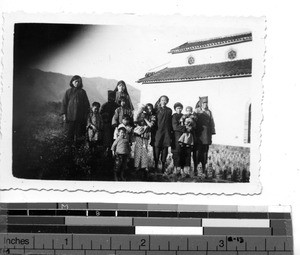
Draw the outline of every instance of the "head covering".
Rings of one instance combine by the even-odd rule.
[[[191,109],[189,110],[193,111],[193,108],[191,106],[187,106],[186,109],[186,110]]]
[[[208,103],[208,98],[206,95],[205,97],[201,97],[199,98],[203,104],[204,102]]]
[[[183,106],[180,102],[176,102],[174,105],[174,109],[175,111],[177,107],[179,107],[183,108]]]
[[[115,98],[115,92],[112,90],[108,90],[108,102],[109,100],[110,99],[114,100]]]
[[[154,108],[153,105],[154,104],[148,103],[147,102],[146,107],[151,107],[153,109]]]
[[[165,95],[162,95],[155,104],[155,109],[158,109],[160,106],[160,102],[162,97],[165,97],[167,100],[167,104],[169,102],[169,98]]]
[[[115,102],[119,104],[119,98],[120,96],[125,94],[127,99],[126,102],[127,107],[131,110],[133,111],[134,109],[130,96],[128,93],[126,83],[122,80],[120,80],[117,84],[115,90],[114,89],[115,97]],[[118,87],[120,84],[124,85],[125,88],[123,92],[118,92]]]
[[[202,97],[199,97],[199,101],[197,103],[195,107],[195,110],[197,108],[201,108],[202,107],[202,103],[206,102],[207,104],[208,102],[208,97],[206,96]]]
[[[82,78],[78,75],[76,75],[72,77],[70,83],[70,87],[74,87],[73,82],[73,81],[78,80],[79,82],[79,86],[78,84],[77,88],[82,88],[83,86],[82,82]]]
[[[115,92],[119,91],[118,90],[118,86],[122,84],[123,86],[124,84],[125,90],[124,88],[124,93],[128,95],[127,87],[125,82],[122,80],[118,81],[118,82],[114,91]]]

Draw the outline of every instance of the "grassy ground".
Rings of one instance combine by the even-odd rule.
[[[14,127],[13,144],[13,173],[15,177],[34,179],[65,180],[113,180],[113,159],[100,147],[93,152],[88,148],[86,142],[78,146],[67,146],[65,134],[65,128],[59,115],[60,103],[49,103],[38,107],[33,108],[23,116],[22,121],[18,121],[18,125]],[[130,159],[125,176],[127,181],[180,182],[248,182],[250,174],[249,170],[250,154],[250,148],[217,145],[211,145],[209,152],[209,157],[206,174],[202,174],[201,167],[197,169],[198,171],[197,175],[191,175],[187,178],[173,173],[173,162],[171,153],[168,154],[166,175],[157,172],[153,169],[154,164],[152,154],[152,148],[149,146],[149,168],[146,174],[133,168],[133,159]]]

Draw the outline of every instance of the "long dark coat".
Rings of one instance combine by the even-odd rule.
[[[195,140],[195,144],[198,145],[211,145],[212,143],[212,135],[216,134],[215,129],[215,125],[211,111],[207,109],[203,111],[202,109],[198,108],[196,109],[195,110],[196,119]]]
[[[105,103],[104,103],[101,108],[100,110],[100,114],[102,115],[106,113],[108,114],[108,117],[111,123],[111,121],[114,115],[115,111],[119,106],[118,104],[113,101],[109,101]]]
[[[159,107],[156,114],[157,118],[157,130],[155,138],[155,146],[158,147],[169,147],[171,144],[171,140],[172,120],[172,110],[168,107]]]
[[[63,99],[62,104],[62,114],[66,114],[66,120],[69,121],[86,121],[87,119],[88,114],[90,110],[90,106],[88,98],[85,90],[80,87],[76,88],[77,87],[70,87],[66,92]]]

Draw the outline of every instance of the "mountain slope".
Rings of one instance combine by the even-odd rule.
[[[65,92],[69,87],[69,83],[72,77],[72,76],[61,74],[60,73],[46,72],[36,69],[28,69],[22,72],[15,72],[14,79],[14,105],[20,103],[28,104],[42,102],[61,102]],[[90,103],[97,101],[102,104],[107,101],[107,90],[114,90],[118,81],[113,79],[107,79],[99,77],[91,78],[82,77],[83,79],[83,88],[86,90]],[[140,100],[140,91],[127,83],[127,88],[135,108],[136,108]]]

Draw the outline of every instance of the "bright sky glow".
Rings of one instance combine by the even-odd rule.
[[[135,26],[99,25],[91,26],[83,32],[77,36],[75,40],[56,51],[49,54],[45,60],[35,66],[44,71],[49,71],[72,75],[77,74],[86,77],[98,77],[109,78],[124,81],[138,88],[141,86],[136,81],[144,76],[147,71],[156,71],[166,67],[171,60],[172,54],[168,53],[170,49],[178,46],[186,42],[247,32],[247,28],[238,28],[231,26],[230,28],[218,27],[214,23],[214,27],[209,27],[208,23],[204,24],[189,26]]]

